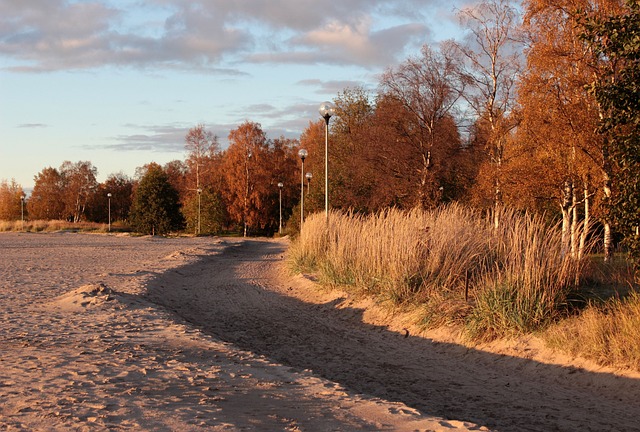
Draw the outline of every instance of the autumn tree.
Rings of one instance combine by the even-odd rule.
[[[65,207],[63,193],[64,184],[62,176],[56,168],[46,167],[34,177],[34,188],[31,194],[28,204],[28,208],[31,219],[47,220],[64,219]]]
[[[78,222],[84,218],[88,202],[97,188],[98,184],[96,177],[97,175],[97,169],[89,161],[81,161],[74,163],[68,161],[64,161],[59,170],[62,181],[62,194],[64,205],[64,211],[69,221]]]
[[[477,119],[486,118],[488,129],[487,151],[492,165],[493,201],[495,207],[502,203],[502,168],[505,148],[509,135],[517,123],[511,113],[514,105],[516,81],[521,69],[520,53],[522,49],[522,38],[519,32],[520,26],[518,13],[509,0],[488,0],[476,6],[462,9],[459,13],[460,21],[468,32],[466,44],[454,44],[465,60],[464,78],[470,84],[465,94],[465,99]],[[498,224],[498,212],[494,211],[494,225]]]
[[[520,176],[526,183],[521,190],[514,188],[511,196],[521,195],[526,188],[535,194],[538,209],[560,214],[562,218],[563,243],[566,251],[577,258],[583,255],[592,214],[599,218],[604,230],[604,246],[606,260],[611,254],[611,233],[610,224],[600,203],[610,195],[610,175],[605,156],[604,140],[596,130],[600,115],[597,102],[587,90],[587,85],[600,69],[596,56],[580,37],[578,8],[588,8],[590,14],[599,14],[616,7],[617,0],[564,0],[552,2],[545,0],[527,0],[525,4],[524,29],[528,39],[527,70],[523,73],[519,93],[519,103],[522,120],[515,146],[522,153],[519,162],[514,158],[515,164],[521,167]],[[545,201],[553,204],[555,208],[546,205]]]
[[[401,99],[387,92],[380,93],[374,103],[363,89],[346,89],[335,98],[336,114],[332,119],[329,142],[330,172],[330,201],[332,207],[346,208],[359,212],[374,212],[390,206],[408,208],[424,204],[429,195],[428,205],[435,205],[443,199],[454,199],[459,195],[461,176],[457,171],[461,161],[462,149],[457,125],[452,116],[443,115],[434,129],[430,150],[420,144],[420,135],[416,130],[420,121],[403,103]],[[300,138],[301,147],[310,151],[305,164],[308,171],[315,173],[309,199],[305,199],[305,209],[316,211],[323,208],[324,194],[324,121],[309,123]],[[435,177],[427,182],[426,189],[436,191],[432,194],[421,193],[426,187],[420,174],[425,166],[423,156],[428,152],[430,174]]]
[[[179,194],[180,197],[188,196],[190,187],[188,178],[189,174],[189,167],[184,161],[178,160],[173,160],[164,164],[163,169],[168,178],[169,182],[172,186]]]
[[[108,221],[109,201],[111,210],[111,221],[127,221],[132,204],[133,190],[133,180],[121,172],[112,174],[106,179],[104,183],[99,184],[88,204],[88,219],[95,222],[105,223]],[[107,194],[111,194],[110,198]]]
[[[401,111],[395,117],[397,143],[412,148],[410,157],[419,163],[413,165],[407,174],[418,181],[417,196],[419,205],[423,207],[432,207],[438,204],[442,195],[444,174],[446,170],[446,165],[460,147],[459,140],[451,136],[452,126],[454,130],[456,126],[454,122],[458,102],[464,93],[466,80],[462,74],[460,56],[451,43],[445,43],[439,51],[434,50],[427,45],[423,46],[420,57],[410,58],[395,69],[389,69],[383,76],[381,82],[382,91],[387,98],[394,98],[400,103]]]
[[[187,164],[192,175],[191,188],[195,190],[201,187],[201,176],[202,170],[207,166],[207,160],[219,151],[219,145],[217,136],[206,130],[204,124],[199,124],[189,130],[185,138],[185,148],[187,152]]]
[[[125,174],[121,172],[109,175],[103,184],[104,188],[104,191],[111,194],[111,207],[112,221],[127,221],[128,219],[132,204],[133,192],[133,180]]]
[[[395,188],[397,176],[390,172],[389,165],[396,162],[405,163],[409,157],[394,150],[392,155],[385,153],[385,146],[396,150],[397,144],[395,132],[383,127],[390,122],[389,116],[376,116],[379,108],[370,94],[361,87],[343,89],[334,100],[335,113],[330,122],[329,151],[329,200],[332,208],[342,208],[365,213],[375,211],[385,206],[398,204],[393,198],[399,190],[405,191],[407,188]],[[313,174],[309,192],[305,197],[305,214],[324,210],[325,186],[324,172],[325,158],[325,120],[318,120],[309,124],[302,134],[300,140],[300,147],[307,149],[309,154],[305,162],[305,169]],[[413,178],[412,174],[404,171],[400,174],[403,178]],[[395,115],[391,109],[388,114]]]
[[[272,168],[270,173],[269,188],[270,228],[273,232],[277,230],[279,221],[279,192],[278,183],[282,182],[282,203],[283,221],[291,220],[293,209],[300,199],[300,184],[301,176],[297,153],[300,143],[296,140],[280,137],[273,140],[270,145],[268,165]],[[297,223],[300,219],[297,217],[292,220]],[[307,213],[307,205],[305,200],[305,213]],[[305,171],[312,172],[306,168]]]
[[[24,192],[21,186],[13,179],[10,182],[6,180],[0,181],[0,220],[17,220],[21,219],[23,206]]]
[[[375,170],[377,178],[370,197],[369,205],[372,210],[376,210],[388,207],[409,208],[422,205],[420,192],[421,184],[420,173],[424,161],[410,140],[405,140],[406,123],[412,115],[407,111],[399,99],[390,95],[380,94],[376,101],[376,106],[369,127],[365,132],[365,138],[370,144],[365,149],[365,159]]]
[[[365,137],[365,132],[369,128],[374,108],[369,92],[360,87],[345,89],[334,98],[335,114],[330,120],[329,155],[329,201],[332,208],[347,208],[357,211],[369,211],[368,199],[377,179],[375,173],[365,156],[369,144]],[[316,183],[324,186],[324,132],[318,156],[322,164],[319,170]]]
[[[249,228],[263,229],[268,225],[268,220],[265,214],[265,195],[269,186],[268,161],[268,153],[269,147],[266,135],[258,123],[246,121],[229,133],[229,140],[230,144],[224,155],[223,170],[226,181],[226,187],[224,195],[230,218],[243,227],[244,236],[248,236]]]
[[[203,124],[199,124],[188,131],[185,137],[185,148],[187,152],[186,166],[185,187],[181,192],[183,203],[183,209],[187,222],[187,228],[199,235],[204,225],[206,233],[216,232],[221,230],[226,218],[226,210],[223,205],[221,191],[214,172],[219,166],[218,154],[220,150],[217,136],[206,130]]]
[[[563,242],[566,252],[573,248],[572,253],[576,254],[577,215],[579,198],[577,194],[581,184],[589,178],[589,168],[580,150],[592,146],[597,137],[587,135],[595,130],[596,117],[593,111],[589,113],[590,99],[584,87],[590,73],[584,58],[584,49],[577,36],[576,24],[568,10],[575,7],[573,0],[554,3],[533,0],[527,3],[524,27],[530,41],[530,47],[527,53],[527,69],[523,75],[519,100],[522,110],[522,121],[516,146],[521,148],[523,157],[514,159],[515,164],[522,159],[523,168],[521,177],[533,188],[537,189],[540,201],[548,200],[555,203],[562,217]],[[589,202],[590,195],[587,191],[585,205]],[[585,213],[586,218],[583,222],[588,223],[589,213]],[[527,166],[532,174],[526,175]],[[584,187],[588,190],[589,186],[585,182]]]
[[[138,232],[153,235],[162,235],[174,230],[182,229],[184,222],[180,209],[178,192],[171,186],[167,175],[158,164],[149,164],[135,191],[130,217],[132,228]]]

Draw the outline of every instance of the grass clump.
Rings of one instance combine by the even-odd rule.
[[[485,272],[475,299],[474,308],[467,318],[467,329],[472,339],[490,339],[506,335],[524,334],[543,328],[558,317],[565,308],[569,292],[574,289],[580,278],[584,267],[583,263],[570,257],[563,250],[560,230],[553,227],[549,227],[538,218],[509,213],[502,218],[502,222],[493,239],[493,263],[495,269],[490,268]]]
[[[463,324],[469,337],[478,341],[533,331],[547,325],[557,317],[580,276],[581,263],[562,253],[560,229],[547,226],[542,219],[505,210],[500,214],[501,226],[496,230],[492,223],[474,210],[458,205],[451,205],[432,211],[413,210],[408,212],[393,209],[369,216],[332,212],[327,225],[323,214],[313,215],[306,221],[300,236],[291,248],[290,257],[295,268],[317,272],[320,280],[326,284],[346,285],[357,292],[373,295],[382,301],[418,308],[423,326],[432,327],[454,323]]]
[[[627,297],[610,299],[602,304],[592,303],[580,314],[561,321],[550,327],[544,335],[545,339],[550,346],[590,359],[602,365],[633,368],[640,371],[640,294],[633,290]]]

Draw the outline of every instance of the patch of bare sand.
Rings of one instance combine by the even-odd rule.
[[[231,256],[233,262],[258,264],[265,252],[282,249],[282,243],[223,242],[213,239],[170,239],[60,234],[39,235],[1,234],[0,301],[0,430],[183,430],[311,430],[477,430],[484,429],[470,422],[427,415],[397,399],[391,400],[354,390],[347,381],[325,379],[305,364],[283,363],[265,352],[254,351],[225,340],[220,334],[175,316],[173,309],[192,321],[189,310],[207,310],[213,315],[228,306],[241,315],[250,316],[256,303],[243,304],[241,289],[237,299],[227,295],[235,288],[251,287],[268,292],[261,284],[268,281],[260,272],[248,274],[225,274]],[[279,261],[267,253],[263,270],[268,270]],[[163,308],[151,301],[162,292],[167,293]],[[248,257],[232,251],[257,247]],[[306,347],[293,340],[291,348],[296,352]],[[240,331],[244,323],[229,321]],[[226,301],[212,307],[222,295]],[[357,378],[358,370],[346,372]]]

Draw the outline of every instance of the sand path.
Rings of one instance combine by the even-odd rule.
[[[180,288],[169,272],[150,289],[150,298],[169,307],[204,331],[242,348],[292,366],[308,370],[353,391],[403,403],[428,415],[456,419],[502,431],[567,431],[640,430],[640,380],[590,365],[590,370],[567,364],[562,365],[546,364],[533,358],[548,356],[545,350],[526,346],[517,348],[518,357],[501,353],[492,353],[420,337],[405,337],[397,320],[372,310],[370,302],[353,300],[341,292],[323,293],[309,286],[310,282],[284,275],[281,264],[287,244],[274,241],[251,240],[240,242],[229,242],[219,255],[181,269]],[[555,360],[572,361],[556,355]]]

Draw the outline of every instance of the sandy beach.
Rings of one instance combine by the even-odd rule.
[[[0,430],[94,431],[117,430],[188,431],[192,430],[339,431],[429,430],[564,431],[640,430],[640,375],[629,372],[611,370],[545,350],[534,338],[471,348],[458,344],[446,333],[421,335],[400,316],[393,316],[369,302],[337,291],[322,291],[305,275],[291,276],[284,267],[287,240],[254,239],[184,238],[177,239],[67,233],[44,234],[2,233],[0,245]]]

